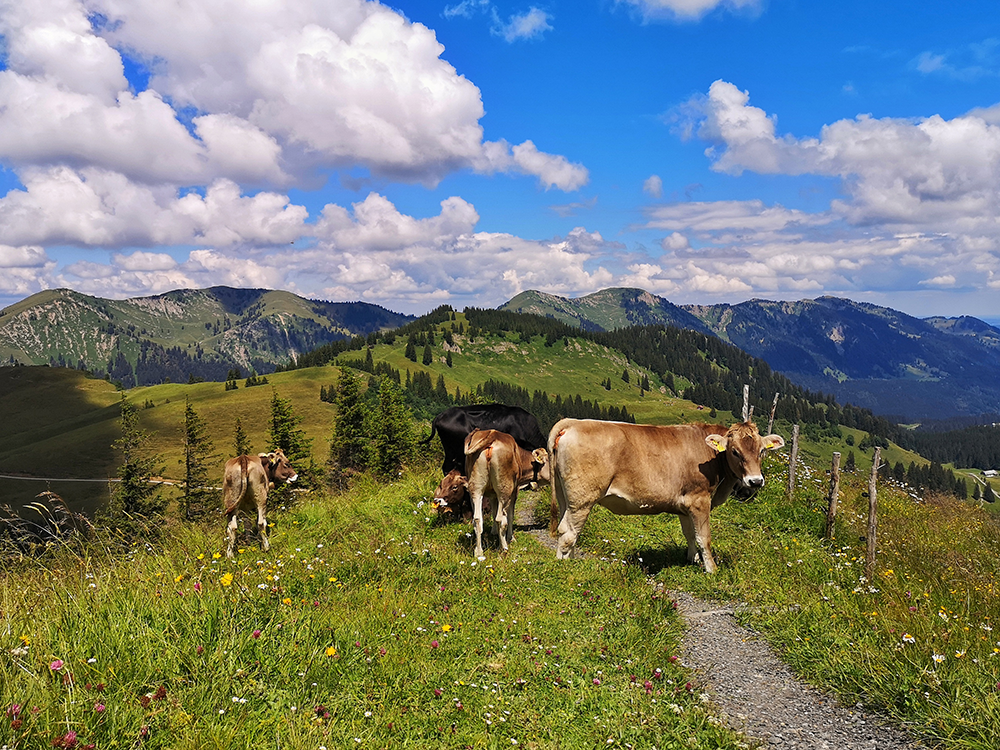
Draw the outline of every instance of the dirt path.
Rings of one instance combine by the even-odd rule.
[[[926,747],[902,730],[860,706],[848,707],[796,678],[762,637],[737,623],[732,606],[706,601],[682,591],[667,591],[678,603],[678,608],[688,626],[682,645],[683,664],[698,673],[725,723],[765,747],[786,750],[900,750]],[[517,534],[528,533],[545,547],[555,550],[555,541],[549,536],[547,527],[534,522],[534,508],[538,494],[522,492],[516,510]]]

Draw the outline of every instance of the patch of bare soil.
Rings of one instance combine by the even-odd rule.
[[[738,624],[734,616],[734,606],[707,601],[682,591],[669,591],[688,627],[682,646],[683,664],[698,673],[703,688],[728,726],[744,735],[758,747],[785,750],[914,750],[925,747],[903,729],[861,706],[844,706],[835,697],[820,691],[797,678],[760,635]],[[538,501],[537,493],[520,492],[516,512],[517,533],[528,533],[549,549],[555,550],[555,541],[549,535],[547,526],[535,522],[534,506]]]

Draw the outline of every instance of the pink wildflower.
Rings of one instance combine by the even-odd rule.
[[[255,629],[251,634],[254,639],[259,639],[261,634],[261,632],[259,629]]]
[[[58,671],[62,669],[64,665],[64,661],[60,659],[56,659],[51,662],[49,666],[52,671]]]

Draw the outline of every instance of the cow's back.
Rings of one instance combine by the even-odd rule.
[[[597,500],[608,494],[624,498],[637,506],[629,512],[663,512],[675,497],[707,490],[721,479],[722,463],[704,440],[709,433],[725,434],[725,428],[713,425],[693,424],[660,426],[591,420],[564,419],[554,426],[549,437],[549,450],[552,462],[552,481],[568,491],[568,499],[584,498]]]
[[[224,470],[223,495],[224,512],[230,514],[242,504],[255,499],[254,490],[258,485],[263,484],[267,488],[267,478],[262,465],[261,460],[258,456],[243,455],[227,460]]]

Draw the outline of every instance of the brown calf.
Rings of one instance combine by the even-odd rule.
[[[465,444],[467,487],[473,503],[473,519],[476,535],[475,556],[482,558],[483,504],[484,495],[494,495],[497,505],[493,527],[499,538],[502,549],[506,551],[513,535],[514,511],[518,489],[541,482],[549,483],[548,454],[544,448],[528,451],[520,447],[510,435],[494,430],[477,430],[466,436]]]
[[[266,533],[266,500],[268,489],[277,482],[294,482],[298,475],[280,449],[272,453],[262,453],[256,456],[244,455],[230,459],[225,463],[223,493],[224,512],[227,520],[227,558],[232,558],[240,509],[251,513],[256,508],[258,519],[258,527],[263,551],[269,551],[269,544]]]

